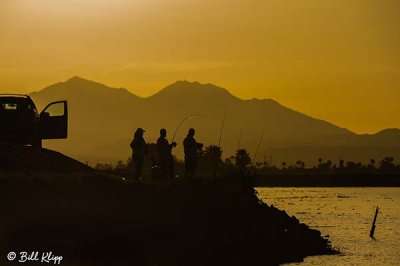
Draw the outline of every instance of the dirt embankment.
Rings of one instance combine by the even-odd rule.
[[[128,183],[116,178],[90,174],[50,174],[46,176],[31,174],[27,176],[15,174],[0,174],[0,206],[3,211],[0,223],[0,254],[3,261],[8,251],[51,251],[64,257],[63,265],[216,265],[277,265],[284,262],[299,261],[308,255],[333,254],[328,241],[320,236],[320,232],[300,223],[295,217],[290,217],[283,211],[259,202],[253,191],[244,189],[238,180],[201,181],[189,181],[179,180],[171,183],[159,185]]]
[[[93,170],[86,165],[80,162],[53,150],[44,149],[36,149],[29,146],[0,145],[0,170],[9,171],[37,171],[57,173],[86,172]]]
[[[305,256],[336,253],[331,248],[328,240],[321,237],[320,232],[309,228],[284,212],[260,202],[248,178],[234,176],[209,180],[186,180],[180,179],[162,183],[135,183],[92,170],[85,165],[54,151],[44,150],[36,151],[22,148],[1,155],[6,157],[6,171],[0,171],[0,206],[1,210],[0,229],[0,265],[7,265],[6,257],[8,252],[35,251],[51,251],[56,255],[63,256],[62,265],[150,265],[174,265],[276,265],[286,262],[301,261]]]

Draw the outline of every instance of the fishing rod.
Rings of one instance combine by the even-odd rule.
[[[224,116],[223,118],[220,132],[219,139],[218,147],[220,148],[221,144],[222,136],[223,131],[226,118],[227,113],[225,110]]]
[[[241,128],[239,138],[237,149],[238,151],[240,149],[242,134],[243,128]]]
[[[202,115],[191,115],[187,117],[182,120],[178,125],[175,130],[172,140],[173,143],[174,141],[174,140],[178,131],[180,128],[186,121],[191,119],[195,117],[199,117]]]
[[[220,151],[221,150],[221,146],[222,136],[223,131],[226,118],[227,112],[228,111],[225,111],[221,126],[219,137],[218,147]],[[218,164],[218,159],[216,156],[215,163],[214,174],[214,178],[216,177]]]
[[[249,156],[251,154],[254,146],[254,140],[252,140],[248,149]]]
[[[265,132],[265,127],[264,129],[259,142],[256,148],[256,149],[252,163],[252,165],[254,165],[258,151],[264,136]]]

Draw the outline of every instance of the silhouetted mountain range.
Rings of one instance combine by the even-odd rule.
[[[40,91],[29,94],[41,110],[47,102],[66,99],[69,103],[70,119],[69,136],[68,140],[57,140],[44,142],[46,146],[65,153],[81,160],[91,162],[125,160],[130,154],[129,144],[134,131],[138,127],[143,127],[146,131],[145,137],[148,142],[155,142],[162,127],[168,130],[170,140],[180,121],[191,115],[200,115],[187,121],[178,131],[175,139],[180,144],[191,126],[197,129],[196,139],[206,144],[217,144],[223,117],[226,111],[226,119],[221,142],[225,157],[231,155],[238,147],[245,148],[254,153],[264,128],[265,136],[258,154],[258,160],[263,160],[264,155],[269,161],[271,155],[273,163],[278,164],[285,160],[289,164],[298,160],[314,163],[320,157],[328,159],[340,159],[363,161],[373,158],[378,160],[385,156],[393,156],[400,155],[400,129],[387,129],[372,135],[359,135],[325,121],[313,118],[285,107],[271,99],[259,99],[243,100],[236,97],[226,90],[211,84],[201,84],[197,82],[179,81],[166,87],[154,95],[146,98],[139,97],[122,88],[111,88],[101,84],[77,77],[73,77],[65,82],[54,84]],[[174,153],[181,157],[182,152],[181,144]]]

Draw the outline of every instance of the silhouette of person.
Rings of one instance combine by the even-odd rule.
[[[198,142],[194,139],[195,131],[193,128],[190,128],[188,132],[187,136],[184,140],[183,145],[184,145],[185,163],[185,174],[187,178],[191,178],[194,177],[196,171],[197,165],[197,151],[203,147],[203,144]]]
[[[132,158],[134,169],[134,177],[136,180],[140,180],[144,161],[144,157],[147,153],[147,145],[143,137],[144,132],[145,132],[142,128],[138,128],[135,133],[132,142],[131,141],[130,146],[132,149]]]
[[[175,142],[169,143],[167,139],[166,140],[167,132],[164,128],[160,130],[160,136],[157,141],[157,145],[159,154],[159,164],[160,174],[162,178],[174,178],[175,173],[174,168],[174,164],[172,154],[172,149],[178,144]]]

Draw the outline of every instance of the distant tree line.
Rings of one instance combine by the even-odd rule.
[[[277,165],[271,163],[266,160],[253,162],[247,149],[239,149],[231,156],[223,160],[223,151],[218,145],[208,145],[199,152],[198,167],[197,176],[203,176],[224,175],[234,173],[258,175],[279,174],[336,174],[340,173],[395,174],[400,174],[400,164],[395,164],[394,157],[387,157],[377,160],[373,158],[366,164],[359,162],[340,160],[336,162],[328,159],[318,158],[315,165],[307,166],[305,162],[300,159],[292,163],[284,161]],[[100,163],[96,164],[95,169],[125,175],[129,175],[132,168],[132,159],[129,158],[125,161],[119,161],[115,164],[104,164]],[[146,157],[144,165],[144,176],[151,176],[152,167],[157,167],[157,145],[152,143],[148,145],[149,154]],[[174,158],[177,177],[183,176],[184,168],[184,161]]]

